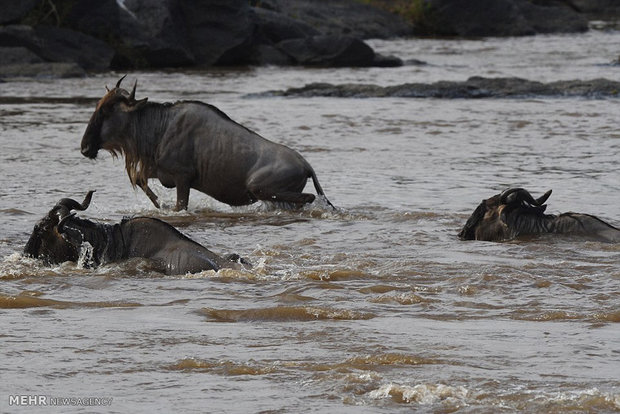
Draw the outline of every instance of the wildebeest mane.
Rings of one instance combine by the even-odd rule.
[[[173,105],[170,103],[164,103],[146,102],[143,107],[135,111],[136,118],[136,122],[132,123],[133,127],[129,138],[121,143],[114,143],[107,148],[115,159],[122,154],[125,158],[125,166],[131,183],[134,188],[147,182],[152,169],[154,168],[155,163],[153,154],[155,146],[152,141],[157,139],[157,133],[153,134],[149,133],[139,133],[143,125],[153,125],[158,126],[165,125],[166,115],[165,109]]]

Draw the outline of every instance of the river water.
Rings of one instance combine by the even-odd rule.
[[[364,99],[247,97],[253,93],[297,87],[311,82],[392,84],[466,79],[471,76],[517,76],[546,82],[563,79],[620,78],[620,67],[609,64],[619,56],[620,33],[595,31],[588,34],[462,41],[436,40],[371,41],[377,51],[429,63],[390,69],[350,69],[258,68],[129,73],[127,86],[139,78],[137,97],[159,102],[193,98],[216,105],[234,119],[268,138],[299,150],[313,166],[330,201],[339,207],[335,213],[320,200],[300,211],[288,211],[264,203],[234,209],[192,190],[188,212],[174,213],[175,192],[152,184],[167,210],[157,211],[142,193],[131,189],[122,161],[102,152],[97,162],[86,159],[79,152],[80,140],[96,102],[121,74],[107,73],[83,79],[14,81],[0,84],[0,387],[0,412],[24,412],[28,409],[10,405],[12,395],[112,399],[110,405],[100,407],[48,406],[44,412],[404,412],[620,412],[620,246],[568,238],[538,238],[503,243],[461,242],[455,235],[480,201],[510,186],[526,187],[536,195],[553,188],[548,212],[576,211],[593,214],[620,226],[619,133],[620,100],[615,99],[549,98],[458,100],[384,98]],[[91,207],[79,216],[112,223],[133,214],[160,217],[217,253],[237,252],[255,264],[251,271],[225,271],[176,276],[161,276],[140,259],[86,270],[70,262],[51,268],[20,254],[34,224],[63,196],[81,200],[89,189],[97,189]]]

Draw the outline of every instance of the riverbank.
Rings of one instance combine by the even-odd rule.
[[[139,2],[108,0],[75,2],[68,0],[0,0],[0,7],[7,12],[0,17],[0,80],[27,77],[52,78],[77,77],[110,70],[125,70],[225,66],[265,65],[327,67],[395,67],[404,64],[399,54],[385,56],[377,52],[368,44],[367,39],[386,39],[416,36],[516,36],[548,33],[588,31],[588,20],[597,16],[619,16],[620,8],[605,0],[538,1],[520,0],[501,0],[501,5],[490,6],[489,0],[470,1],[465,8],[456,0],[403,0],[399,2],[344,0],[326,2],[318,0],[270,0],[260,1],[234,0],[172,1],[156,0],[145,6]]]

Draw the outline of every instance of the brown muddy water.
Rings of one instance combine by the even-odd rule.
[[[0,84],[0,412],[31,412],[30,408],[11,405],[11,397],[22,395],[55,398],[103,398],[106,406],[49,406],[36,412],[449,412],[620,412],[620,246],[567,238],[538,238],[504,243],[460,242],[455,235],[480,200],[511,186],[523,186],[538,194],[553,188],[548,211],[556,213],[570,210],[594,214],[620,226],[618,100],[573,98],[488,100],[284,98],[247,98],[248,93],[299,86],[314,81],[388,84],[466,79],[470,76],[519,76],[534,80],[620,78],[620,68],[609,63],[618,56],[618,32],[593,32],[584,35],[472,41],[410,40],[372,42],[378,50],[430,63],[393,69],[250,68],[241,70],[129,73],[128,80],[139,79],[138,96],[157,101],[195,99],[211,102],[236,120],[268,138],[299,150],[312,164],[328,197],[339,209],[335,213],[320,202],[294,212],[263,204],[234,209],[192,191],[189,212],[172,213],[175,192],[153,185],[168,210],[156,211],[142,193],[132,190],[122,162],[104,153],[95,163],[79,153],[80,139],[96,102],[121,74],[107,73],[85,79],[18,81]],[[97,189],[91,208],[79,215],[112,223],[132,214],[161,217],[217,253],[239,252],[255,265],[250,272],[223,271],[169,277],[156,273],[140,259],[88,270],[71,263],[49,268],[20,254],[34,224],[62,197],[82,198],[89,189]]]

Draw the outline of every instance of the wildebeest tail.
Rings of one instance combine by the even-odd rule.
[[[322,196],[328,204],[330,206],[334,209],[336,209],[334,205],[328,200],[320,184],[316,175],[316,174],[312,168],[310,168],[310,177],[312,178],[314,185],[316,191],[318,195]]]

